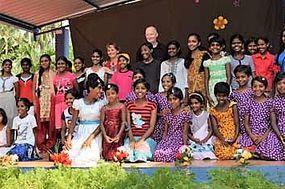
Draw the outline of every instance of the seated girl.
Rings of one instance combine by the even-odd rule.
[[[127,122],[130,127],[128,134],[128,136],[125,141],[124,145],[127,149],[129,156],[129,161],[132,162],[141,161],[145,162],[152,159],[152,157],[156,143],[151,137],[155,126],[156,120],[157,107],[155,103],[147,100],[146,95],[150,87],[148,83],[147,83],[145,79],[139,79],[134,82],[133,87],[137,97],[137,99],[127,104]]]
[[[18,116],[15,117],[13,121],[12,129],[15,130],[17,135],[15,143],[13,147],[6,153],[9,155],[11,154],[16,155],[19,157],[19,161],[28,161],[40,159],[35,149],[35,136],[37,125],[35,117],[32,115],[28,114],[31,104],[27,98],[20,98],[17,104],[18,110]]]
[[[163,137],[161,141],[158,144],[155,150],[154,157],[154,161],[163,162],[174,162],[176,158],[176,154],[182,145],[187,145],[187,135],[190,123],[192,119],[192,115],[188,112],[184,111],[182,107],[183,94],[180,88],[175,87],[169,91],[167,97],[170,104],[172,108],[171,114],[164,117],[165,121],[165,127]]]

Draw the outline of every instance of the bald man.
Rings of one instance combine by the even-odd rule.
[[[167,56],[167,52],[166,47],[165,45],[161,43],[157,40],[159,35],[157,29],[153,26],[147,26],[145,30],[145,35],[146,41],[152,44],[153,46],[153,52],[152,54],[154,59],[159,60],[157,61],[161,62],[165,60],[166,60]],[[138,54],[140,54],[140,49],[138,50],[137,59],[135,60],[140,61],[138,57],[139,57]]]

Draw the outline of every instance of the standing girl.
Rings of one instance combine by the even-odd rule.
[[[194,33],[188,35],[188,54],[186,55],[185,66],[185,67],[188,71],[188,94],[197,91],[201,92],[204,96],[206,95],[205,80],[205,69],[203,65],[204,61],[209,59],[210,57],[206,51],[201,47],[201,38],[198,34]],[[186,98],[189,96],[187,94]]]
[[[157,123],[155,129],[154,128],[153,138],[157,143],[162,140],[163,135],[165,127],[164,121],[166,121],[162,118],[164,117],[170,113],[171,107],[167,100],[167,96],[168,92],[172,90],[176,83],[176,78],[173,73],[167,73],[165,74],[164,74],[161,80],[164,91],[156,94],[155,97],[156,97],[157,109],[158,113],[157,114]]]
[[[40,57],[40,66],[39,71],[35,73],[34,80],[33,92],[34,94],[33,98],[34,98],[33,102],[35,107],[35,114],[37,119],[38,129],[36,137],[37,137],[37,141],[36,139],[38,149],[42,152],[46,152],[50,150],[54,145],[56,141],[55,137],[54,108],[54,88],[53,81],[55,76],[55,72],[50,68],[51,62],[51,57],[47,54],[45,54]]]
[[[32,62],[31,59],[27,58],[23,58],[21,61],[21,65],[23,72],[17,75],[17,76],[19,80],[19,98],[26,98],[32,103],[33,101],[33,91],[32,93],[33,85],[33,80],[34,74],[31,73],[30,70],[32,66]],[[31,104],[31,105],[29,113],[31,113],[33,116],[34,114],[34,109],[33,104]]]
[[[30,103],[28,99],[24,98],[20,98],[17,104],[18,108],[18,116],[14,118],[13,123],[12,129],[16,131],[17,135],[16,139],[15,144],[7,153],[8,155],[12,154],[16,154],[19,158],[19,161],[28,161],[35,160],[39,159],[39,158],[35,150],[35,137],[37,125],[35,117],[32,115],[28,114],[28,111],[30,107]]]
[[[8,127],[11,128],[12,126],[12,122],[13,118],[17,115],[17,113],[16,101],[19,97],[18,77],[13,76],[11,71],[12,69],[12,61],[9,59],[5,59],[2,64],[2,69],[0,79],[0,107],[3,108],[6,113],[8,117]]]
[[[85,91],[86,73],[83,71],[85,70],[85,66],[84,59],[80,57],[76,57],[74,60],[74,64],[76,79],[78,86],[78,93],[76,97],[77,99],[82,98],[84,97],[84,93],[87,91]]]
[[[132,77],[133,73],[130,69],[130,56],[126,53],[121,53],[118,57],[118,63],[120,66],[119,70],[115,72],[111,78],[110,83],[112,83],[116,84],[119,88],[119,99],[121,102],[125,102],[126,101],[126,97],[131,91],[132,81]]]
[[[249,138],[249,137],[245,130],[244,125],[244,119],[246,112],[248,101],[252,96],[253,94],[251,88],[247,87],[252,74],[251,69],[249,66],[243,65],[239,65],[235,68],[234,73],[237,82],[239,86],[239,88],[238,88],[232,92],[229,98],[237,103],[237,108],[239,116],[239,123],[240,129],[239,127],[240,134],[238,139],[238,143],[243,149],[243,147],[247,147],[251,145],[251,143],[248,144]]]
[[[253,77],[254,77],[255,73],[255,69],[253,61],[251,56],[247,55],[244,54],[244,41],[243,37],[239,34],[236,34],[232,35],[230,40],[231,56],[230,54],[231,62],[231,85],[232,89],[237,89],[239,85],[238,84],[236,80],[234,72],[235,68],[239,65],[248,65],[251,69]],[[251,84],[249,83],[248,83],[249,85]]]
[[[176,83],[176,87],[177,87],[182,89],[184,94],[185,94],[185,91],[187,87],[188,89],[187,82],[187,70],[184,66],[184,61],[186,61],[182,58],[180,58],[181,52],[180,44],[176,41],[171,41],[167,44],[168,58],[167,60],[162,62],[161,64],[160,75],[161,79],[160,77],[159,91],[161,92],[164,91],[162,85],[162,76],[163,76],[168,73],[172,73],[177,79]]]
[[[154,161],[165,162],[174,162],[176,158],[176,154],[182,145],[187,145],[187,135],[189,127],[192,117],[190,114],[183,110],[182,106],[183,94],[181,89],[175,87],[169,91],[167,97],[170,104],[172,108],[172,112],[170,115],[166,115],[165,129],[164,131],[163,138],[158,144],[155,150],[154,157]]]
[[[55,90],[55,123],[56,133],[59,134],[61,133],[62,122],[61,121],[61,116],[63,112],[67,107],[66,103],[64,99],[65,93],[68,90],[77,90],[78,86],[76,80],[76,76],[72,73],[68,71],[67,70],[67,63],[68,61],[66,57],[62,56],[61,56],[56,60],[56,65],[57,73],[53,81],[54,86]]]
[[[280,69],[279,68],[275,63],[275,56],[271,54],[268,52],[269,46],[269,41],[267,38],[259,37],[257,40],[258,49],[258,53],[252,56],[254,63],[257,77],[258,76],[260,76],[265,77],[268,82],[268,87],[265,91],[270,92],[272,88],[273,80],[275,76],[275,74],[279,72]]]
[[[257,48],[257,41],[255,37],[252,37],[248,39],[245,43],[245,50],[246,54],[251,56],[257,53],[258,49]]]
[[[146,162],[147,160],[151,160],[153,155],[154,150],[156,143],[151,137],[155,126],[156,120],[156,116],[157,108],[155,103],[147,100],[146,98],[146,94],[150,87],[148,83],[147,83],[145,79],[139,79],[133,83],[133,87],[137,96],[137,100],[128,103],[127,108],[127,121],[131,128],[129,129],[128,136],[125,141],[124,145],[127,149],[129,156],[129,161],[133,162],[140,161]]]
[[[251,140],[247,142],[253,144],[251,145],[256,145],[256,152],[262,159],[271,160],[283,160],[284,157],[283,152],[283,146],[272,129],[271,124],[271,118],[272,100],[265,96],[265,91],[268,84],[267,79],[261,76],[257,76],[252,80],[252,84],[253,96],[249,101],[247,105],[247,110],[244,122],[245,129]]]
[[[190,132],[188,135],[190,140],[189,141],[189,146],[191,151],[193,155],[193,158],[198,160],[209,159],[217,159],[217,157],[215,156],[213,147],[214,139],[212,136],[213,133],[209,113],[205,110],[206,106],[206,102],[204,98],[201,93],[195,92],[196,93],[191,93],[189,97],[190,105],[191,110],[193,111],[193,115],[192,124],[190,127]]]
[[[210,45],[209,50],[211,54],[211,59],[205,61],[203,64],[205,68],[205,79],[206,95],[208,99],[211,106],[214,106],[217,102],[213,100],[215,99],[214,88],[215,84],[219,82],[224,82],[226,81],[229,85],[231,80],[230,63],[231,61],[229,56],[221,56],[222,47],[223,43],[223,39],[221,38],[212,38],[210,41]]]
[[[220,82],[215,85],[214,90],[215,95],[217,99],[218,104],[210,110],[211,122],[215,136],[217,137],[214,146],[215,150],[215,154],[218,159],[232,159],[235,153],[237,145],[236,141],[238,136],[239,130],[239,125],[238,114],[237,109],[235,103],[228,100],[228,97],[230,93],[230,87],[228,83]]]
[[[106,84],[108,80],[107,76],[107,73],[111,75],[113,74],[113,70],[112,72],[109,68],[105,67],[102,66],[103,54],[101,50],[99,49],[94,49],[91,58],[93,64],[92,67],[86,68],[85,73],[86,71],[86,76],[87,78],[90,73],[96,73]]]
[[[159,92],[158,91],[160,76],[160,62],[157,60],[153,59],[152,55],[153,49],[153,48],[152,44],[147,42],[148,43],[145,43],[140,46],[141,54],[140,61],[135,63],[134,65],[134,69],[142,69],[148,75],[145,75],[146,82],[147,81],[150,85],[150,92],[155,93]]]
[[[100,118],[101,125],[100,125],[104,140],[103,141],[103,150],[102,154],[104,159],[109,160],[113,160],[114,151],[119,147],[123,145],[124,133],[124,131],[126,123],[126,110],[124,104],[120,103],[118,98],[118,94],[119,90],[118,86],[113,84],[108,84],[106,88],[106,95],[108,102],[108,104],[103,107],[101,111]]]
[[[102,149],[102,136],[100,132],[100,113],[101,109],[105,104],[105,100],[101,100],[100,97],[103,89],[104,83],[97,74],[92,73],[87,77],[86,87],[88,93],[86,97],[80,99],[76,99],[73,104],[74,114],[73,114],[71,127],[65,143],[65,147],[68,152],[70,159],[72,162],[72,166],[95,166],[100,158],[101,153]],[[74,131],[77,119],[79,122],[78,130],[75,133]],[[72,138],[73,134],[75,136]]]
[[[1,107],[0,110],[0,156],[4,156],[10,150],[11,142],[11,137],[10,128],[7,127],[7,124],[8,120],[7,116],[5,112]]]

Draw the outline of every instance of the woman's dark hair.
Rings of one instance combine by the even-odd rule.
[[[240,34],[235,34],[231,36],[230,41],[230,51],[233,56],[234,52],[234,51],[232,47],[233,40],[236,39],[240,40],[243,45],[244,43],[244,39],[242,35]]]
[[[74,98],[78,95],[77,94],[76,90],[72,89],[68,89],[70,90],[65,91],[64,98],[66,98],[68,94],[71,94]]]
[[[215,84],[214,89],[214,93],[216,97],[218,93],[226,94],[228,96],[230,93],[230,87],[228,83],[224,82],[219,82]]]
[[[119,89],[119,87],[115,84],[110,83],[108,84],[107,84],[105,88],[105,92],[107,92],[107,90],[114,90],[118,95]]]
[[[97,48],[98,49],[94,49],[92,52],[92,56],[94,53],[98,53],[98,54],[100,57],[100,63],[99,63],[102,67],[103,58],[103,54],[102,50]]]
[[[285,79],[285,72],[279,72],[276,76],[274,80],[274,84],[276,84],[280,81],[284,79]]]
[[[32,104],[31,103],[27,98],[21,98],[17,101],[20,102],[21,102],[26,106],[27,110],[29,110]]]
[[[0,113],[2,116],[3,117],[2,122],[3,125],[6,125],[8,121],[7,115],[5,111],[3,110],[5,109],[0,108]]]
[[[148,47],[150,50],[153,50],[153,47],[151,43],[147,42],[146,42],[142,44],[141,44],[139,48],[137,53],[138,61],[143,61],[143,56],[141,54],[141,48],[144,46]]]
[[[61,60],[65,62],[67,67],[69,67],[69,60],[64,56],[59,56],[56,61],[56,70],[57,68],[57,62]]]
[[[184,65],[186,69],[190,69],[189,68],[192,63],[194,59],[192,57],[192,50],[191,52],[189,48],[188,47],[188,52],[186,56],[185,57]],[[197,40],[199,44],[200,41],[200,46],[198,46],[198,49],[201,50],[205,50],[201,45],[201,41],[202,43],[200,35],[196,33],[191,33],[187,36],[187,40],[190,38],[188,37],[194,36]]]
[[[261,36],[262,37],[258,37],[256,40],[257,43],[259,41],[257,40],[262,40],[263,41],[267,44],[269,44],[269,39],[265,37]]]
[[[235,74],[235,77],[238,72],[241,73],[239,72],[246,74],[247,76],[251,76],[252,75],[252,71],[250,66],[246,65],[238,65],[234,70],[234,76]]]
[[[90,88],[94,89],[95,88],[99,86],[100,86],[104,87],[104,83],[102,79],[95,73],[92,73],[88,75],[86,83],[86,89],[88,93],[90,92]]]
[[[3,76],[4,72],[4,69],[3,68],[4,64],[8,62],[8,63],[12,64],[12,60],[10,59],[4,59],[2,63],[2,70],[1,71]]]
[[[251,43],[253,43],[257,44],[257,39],[254,37],[250,37],[249,39],[245,41],[245,47],[246,53],[247,55],[251,55],[248,49],[248,45]]]
[[[209,44],[210,39],[216,37],[216,38],[221,36],[217,33],[213,32],[214,33],[209,33],[207,36],[207,41]]]
[[[178,51],[176,55],[177,57],[181,57],[180,56],[182,53],[181,46],[180,48],[180,43],[178,41],[174,40],[173,40],[169,42],[166,47],[167,47],[167,51],[170,45],[174,45],[177,49]],[[171,58],[170,57],[168,53],[167,54],[167,59]]]
[[[44,70],[40,65],[39,71],[38,82],[38,86],[40,86],[42,82],[41,79],[41,78],[43,74]],[[51,62],[51,58],[50,55],[46,54],[42,54],[44,55],[41,55],[40,60],[43,58],[47,58],[49,61],[50,62]],[[40,96],[40,90],[37,90],[37,94],[39,98]]]
[[[120,47],[116,44],[118,43],[111,42],[107,44],[106,43],[106,48],[108,48],[110,46],[114,46],[114,48],[118,51],[120,51]]]
[[[85,62],[83,58],[79,56],[78,56],[74,58],[74,61],[78,59],[78,61],[79,59],[82,64],[81,72],[82,71],[84,71],[86,64],[85,66]]]
[[[224,39],[220,37],[214,37],[210,39],[209,44],[210,45],[214,42],[218,43],[221,47],[226,44],[223,43],[225,43]]]
[[[170,95],[172,95],[178,98],[178,99],[183,100],[183,93],[181,89],[177,87],[173,87],[172,89],[167,92],[167,97],[168,99]]]
[[[29,58],[23,58],[20,62],[21,66],[25,63],[26,63],[30,66],[28,67],[32,67],[32,60]]]
[[[191,99],[195,99],[199,102],[204,105],[206,105],[206,101],[205,98],[202,93],[198,92],[193,92],[195,93],[191,93],[189,96],[189,103]]]
[[[142,78],[145,78],[145,72],[141,69],[138,68],[133,71],[133,76],[138,75],[136,74],[140,74],[144,77]]]
[[[150,86],[148,82],[143,78],[136,80],[133,84],[133,89],[135,89],[138,84],[143,84],[146,88],[148,92],[150,90]]]
[[[261,83],[265,86],[266,89],[268,85],[268,82],[266,78],[261,76],[257,76],[253,78],[251,82],[251,86],[253,86],[254,81],[257,81]]]
[[[163,78],[168,76],[169,77],[170,77],[172,84],[175,85],[176,83],[176,78],[174,74],[172,73],[167,73],[163,75],[161,79],[162,82]]]

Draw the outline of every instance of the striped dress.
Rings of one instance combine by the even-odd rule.
[[[150,101],[145,101],[147,102],[142,105],[138,105],[133,100],[133,102],[128,103],[127,108],[130,113],[131,124],[131,128],[135,141],[139,141],[139,140],[147,131],[150,128],[151,112],[157,108],[155,103]],[[124,145],[128,150],[127,149],[129,156],[129,161],[133,162],[138,161],[144,161],[151,160],[154,150],[156,144],[154,140],[150,137],[145,140],[145,142],[133,149],[130,148],[130,141],[128,137],[125,141]]]

